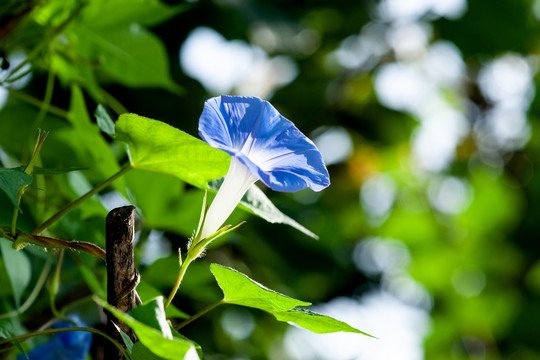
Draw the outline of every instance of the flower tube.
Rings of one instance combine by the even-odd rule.
[[[328,172],[323,161],[321,154],[312,141],[299,131],[292,122],[284,117],[268,102],[255,97],[229,96],[213,97],[206,101],[199,123],[199,135],[210,145],[226,152],[232,156],[229,170],[219,190],[206,215],[206,219],[199,238],[204,239],[217,231],[230,215],[250,186],[258,180],[275,191],[294,192],[308,187],[315,191],[320,191],[330,184]]]

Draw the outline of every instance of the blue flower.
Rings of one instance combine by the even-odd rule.
[[[202,239],[216,232],[233,210],[251,185],[259,179],[266,185],[276,191],[294,192],[308,187],[315,191],[320,191],[330,184],[328,172],[323,161],[321,154],[312,141],[299,131],[292,122],[284,117],[268,102],[255,97],[223,96],[206,100],[199,124],[199,132],[204,141],[213,147],[223,150],[232,156],[229,170],[207,214],[201,235]]]
[[[66,331],[57,333],[48,341],[37,346],[27,353],[29,360],[59,360],[63,359],[78,360],[86,360],[90,349],[92,338],[92,333],[83,331]],[[51,328],[61,328],[77,326],[85,326],[78,316],[69,317],[76,325],[72,323],[61,321],[55,323]],[[27,358],[23,354],[19,354],[16,360],[23,360]]]

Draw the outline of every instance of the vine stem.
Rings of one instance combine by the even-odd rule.
[[[179,248],[179,259],[180,269],[175,283],[164,305],[165,309],[167,308],[176,294],[181,283],[184,275],[190,263],[199,256],[202,251],[204,251],[204,248],[198,253],[194,256],[192,256],[192,252],[194,248],[200,241],[200,232],[205,220],[207,211],[206,207],[207,195],[207,191],[205,191],[204,195],[201,209],[201,213],[198,226],[193,238],[192,238],[188,244],[188,249],[185,261],[182,263],[182,256]]]
[[[187,319],[178,325],[175,329],[177,331],[190,323],[195,320],[214,309],[215,308],[224,303],[224,302],[225,301],[221,300],[217,302],[206,307],[196,314]]]
[[[165,308],[167,308],[176,294],[184,276],[189,265],[197,256],[190,256],[189,252],[188,251],[188,255],[184,262],[181,264],[179,273],[177,277],[176,281],[164,305]]]
[[[199,237],[198,231],[191,243],[185,260],[182,264],[181,254],[179,254],[180,268],[175,284],[164,305],[165,309],[170,304],[176,293],[181,283],[188,266],[189,266],[191,262],[201,256],[204,252],[207,245],[216,239],[234,230],[243,224],[244,222],[241,223],[233,227],[230,225],[226,225],[210,236],[201,240]],[[205,214],[204,209],[204,203],[203,206],[203,211],[201,223],[198,225],[200,230],[203,223]]]
[[[65,249],[60,250],[58,257],[56,268],[53,274],[49,290],[49,297],[51,310],[55,317],[60,317],[60,313],[56,307],[55,300],[60,284],[60,274],[63,262],[64,255]]]
[[[11,232],[12,234],[16,234],[16,230],[17,230],[16,226],[18,217],[19,209],[16,207],[14,207],[13,216],[12,214]],[[21,189],[19,189],[17,196],[17,204],[20,204],[21,199],[24,191],[22,187]]]
[[[39,235],[51,225],[80,204],[92,196],[100,191],[132,168],[130,163],[122,168],[116,173],[96,186],[85,194],[74,201],[58,212],[52,216],[36,229],[32,233],[32,235]]]
[[[99,335],[103,337],[114,344],[119,350],[126,359],[130,359],[130,357],[124,348],[116,341],[110,337],[105,333],[99,330],[93,328],[85,327],[68,327],[64,328],[49,329],[35,332],[33,332],[5,339],[0,340],[0,345],[12,342],[21,340],[23,341],[29,338],[42,335],[53,334],[60,332],[73,331],[84,331],[94,333]]]
[[[24,170],[25,173],[32,176],[34,168],[39,156],[42,147],[48,135],[48,132],[43,132],[39,129],[37,140],[33,150],[33,152],[27,165]],[[29,185],[24,185],[17,191],[17,206],[15,206],[12,218],[11,232],[14,236],[17,230],[16,225],[19,211],[18,207],[19,208],[22,197],[28,186]]]

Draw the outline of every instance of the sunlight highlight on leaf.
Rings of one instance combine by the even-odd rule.
[[[307,310],[303,307],[311,305],[310,303],[294,299],[271,290],[256,282],[245,275],[233,269],[213,263],[210,268],[224,294],[223,302],[243,306],[259,309],[267,312],[273,315],[279,321],[293,323],[308,330],[318,333],[350,332],[371,336],[345,323],[330,317]]]

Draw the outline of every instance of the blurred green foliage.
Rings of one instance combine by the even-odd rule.
[[[49,131],[39,166],[50,169],[80,168],[75,172],[51,176],[38,175],[24,197],[17,227],[29,232],[69,202],[114,173],[128,161],[123,146],[100,131],[92,114],[100,104],[114,117],[127,111],[158,119],[194,135],[204,100],[214,94],[180,67],[179,51],[193,29],[203,26],[212,28],[228,40],[240,40],[260,47],[270,59],[281,55],[292,61],[297,73],[290,82],[265,93],[279,111],[316,139],[334,127],[345,130],[353,151],[329,167],[332,185],[321,193],[267,194],[282,211],[321,237],[316,241],[287,226],[270,224],[237,210],[233,220],[248,219],[248,223],[226,239],[217,241],[204,259],[193,264],[174,304],[191,315],[222,296],[207,267],[212,261],[236,268],[271,288],[294,297],[322,304],[338,297],[361,298],[370,292],[387,291],[403,302],[429,312],[430,328],[419,335],[426,359],[540,359],[540,343],[535,332],[540,320],[540,247],[537,242],[540,213],[540,181],[536,178],[540,161],[539,102],[535,96],[540,41],[538,0],[469,0],[460,14],[443,13],[436,6],[414,13],[416,1],[397,14],[392,1],[201,1],[185,2],[149,0],[28,1],[8,0],[0,4],[0,91],[8,95],[0,113],[0,159],[5,168],[27,163],[39,128]],[[197,223],[202,193],[172,177],[134,171],[60,220],[50,231],[60,238],[92,242],[103,247],[107,196],[115,189],[138,206],[140,238],[136,252],[143,281],[166,295],[174,282],[177,263],[176,247],[183,250]],[[201,345],[208,359],[249,358],[288,358],[282,342],[287,326],[262,313],[247,309],[241,316],[256,324],[246,339],[235,339],[223,324],[227,309],[218,309],[183,329],[185,335]],[[99,290],[105,275],[103,264],[84,254],[70,254],[64,262],[58,300],[60,306]],[[421,101],[398,105],[385,99],[381,83],[388,65],[395,65],[435,77],[450,76],[444,84],[432,82]],[[7,313],[30,296],[32,286],[12,288],[3,261],[0,267],[0,313]],[[20,316],[11,318],[15,333],[39,327],[52,316],[44,295]],[[31,264],[30,284],[35,284],[52,255],[30,246],[17,256]],[[518,80],[526,83],[520,109],[501,121],[491,115],[516,93],[506,92]],[[434,70],[424,61],[437,44],[450,44],[453,52],[440,55],[447,60],[457,53],[457,60]],[[445,125],[451,121],[435,111],[426,115],[423,108],[441,105],[460,114],[463,120],[457,137]],[[378,260],[369,250],[371,245],[398,251],[403,262],[383,261],[377,269],[367,265]],[[0,193],[0,225],[10,225],[13,208],[6,194]],[[444,124],[426,136],[434,141],[419,151],[422,132],[432,118]],[[153,233],[163,243],[160,258],[145,259]],[[498,62],[510,67],[489,87],[489,66]],[[422,159],[431,151],[443,165],[437,168],[422,167]],[[451,138],[450,152],[439,155],[437,148]],[[393,322],[381,322],[380,329],[392,329]],[[421,92],[413,87],[398,96]],[[397,78],[392,88],[404,86]],[[397,285],[404,278],[409,287]],[[527,72],[525,80],[514,79]],[[384,339],[385,332],[372,334]]]

